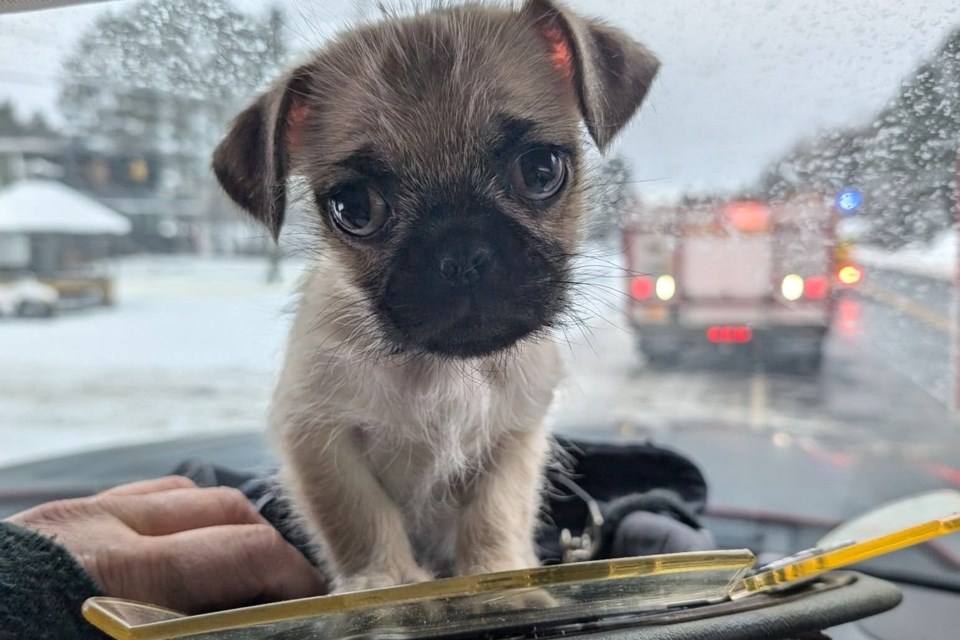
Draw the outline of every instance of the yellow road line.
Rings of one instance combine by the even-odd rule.
[[[764,426],[766,418],[767,392],[767,382],[765,374],[759,368],[755,372],[751,380],[750,391],[750,409],[749,422],[752,429],[757,430],[761,430]]]
[[[861,294],[902,312],[935,328],[948,333],[952,330],[952,324],[948,317],[925,306],[907,297],[889,290],[867,285],[860,290]]]

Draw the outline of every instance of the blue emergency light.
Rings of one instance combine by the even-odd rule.
[[[845,188],[837,195],[835,203],[838,210],[842,213],[847,214],[851,214],[861,207],[863,200],[863,196],[861,192],[852,188]]]

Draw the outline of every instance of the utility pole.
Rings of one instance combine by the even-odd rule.
[[[955,153],[955,160],[953,181],[954,209],[954,221],[953,230],[956,246],[956,252],[954,270],[954,289],[951,304],[951,316],[953,320],[950,327],[952,371],[952,409],[955,420],[960,421],[960,142]]]
[[[282,38],[283,22],[283,17],[280,11],[274,7],[269,14],[269,36],[270,53],[274,58],[273,62],[278,66],[284,62],[286,55],[286,46]],[[279,237],[275,240],[267,238],[267,266],[266,283],[271,284],[280,282],[282,278],[281,269],[281,263],[283,256],[283,251]]]

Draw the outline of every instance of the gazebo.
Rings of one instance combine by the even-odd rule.
[[[67,297],[99,292],[102,302],[109,304],[113,299],[111,282],[102,261],[110,255],[110,238],[129,234],[131,225],[128,219],[97,201],[59,182],[33,179],[20,181],[0,190],[0,277],[16,277],[29,274],[56,287],[62,296]]]

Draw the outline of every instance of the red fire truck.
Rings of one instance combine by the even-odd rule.
[[[628,316],[637,335],[638,348],[649,363],[672,362],[682,351],[701,345],[730,350],[761,347],[763,355],[809,370],[818,370],[822,357],[822,346],[831,324],[838,289],[854,285],[863,277],[860,268],[848,261],[844,247],[836,238],[836,213],[832,201],[818,193],[797,195],[778,202],[748,201],[702,201],[676,206],[636,206],[623,227],[629,297]]]

